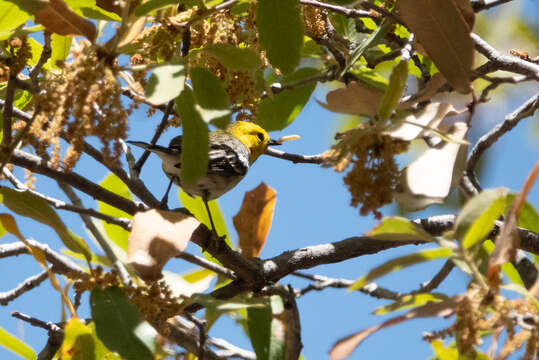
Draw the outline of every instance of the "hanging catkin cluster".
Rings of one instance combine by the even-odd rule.
[[[72,170],[83,151],[85,138],[89,136],[97,136],[103,145],[101,151],[106,162],[115,163],[121,153],[121,146],[119,140],[126,137],[128,117],[136,103],[125,109],[122,103],[121,98],[121,89],[116,79],[117,72],[114,65],[107,64],[106,60],[99,57],[95,48],[83,43],[77,52],[73,52],[75,60],[64,65],[62,73],[58,75],[47,73],[43,86],[43,91],[36,97],[37,113],[29,131],[38,142],[33,141],[37,151],[43,153],[48,146],[52,146],[51,161],[54,166],[59,166],[61,162],[67,170]],[[66,140],[70,146],[62,159],[60,152],[60,138]]]

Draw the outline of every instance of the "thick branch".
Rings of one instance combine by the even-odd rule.
[[[99,212],[93,209],[89,209],[78,206],[68,204],[63,201],[40,193],[29,188],[15,177],[10,171],[5,168],[3,170],[3,174],[19,191],[31,193],[32,194],[43,199],[57,209],[69,211],[101,219],[108,223],[117,225],[129,231],[131,226],[131,221],[126,218],[116,218]]]
[[[39,157],[20,150],[14,150],[10,162],[16,165],[27,169],[35,173],[41,174],[56,180],[70,185],[91,196],[95,199],[111,205],[131,215],[133,215],[138,209],[137,205],[133,202],[112,192],[107,190],[100,186],[73,172],[66,172],[61,169],[55,169],[48,163]]]

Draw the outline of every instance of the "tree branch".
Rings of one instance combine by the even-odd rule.
[[[322,154],[314,155],[303,155],[287,153],[270,147],[268,147],[265,152],[265,154],[274,157],[290,161],[294,163],[302,163],[321,164],[323,161]]]
[[[539,65],[526,61],[514,56],[508,55],[503,55],[500,53],[493,47],[475,33],[471,33],[470,35],[475,44],[476,50],[485,56],[490,61],[482,66],[480,67],[493,67],[497,70],[503,70],[524,75],[534,79],[539,80]]]
[[[11,158],[9,162],[13,164],[27,169],[35,173],[41,174],[53,179],[70,185],[93,197],[95,199],[111,205],[131,215],[140,209],[134,202],[105,189],[81,176],[74,172],[66,172],[62,169],[55,169],[50,164],[39,157],[20,150],[14,150]]]
[[[482,154],[503,135],[511,130],[523,119],[527,117],[532,116],[539,107],[539,92],[508,115],[506,116],[504,121],[496,126],[490,131],[479,139],[471,151],[467,161],[466,172],[468,176],[473,176],[475,179],[474,171],[478,161]]]
[[[15,299],[20,296],[26,292],[31,290],[39,285],[48,278],[48,272],[45,270],[38,274],[28,278],[11,290],[4,292],[0,292],[0,305],[7,305],[11,301]]]
[[[495,7],[512,1],[514,0],[475,0],[477,1],[472,1],[472,5],[473,9],[475,12],[479,12],[483,10],[487,10],[493,7]]]
[[[28,242],[33,246],[38,248],[44,252],[47,260],[52,266],[51,270],[56,273],[66,275],[72,272],[82,275],[86,275],[86,272],[78,265],[68,258],[52,250],[47,244],[43,244],[29,238]],[[25,244],[21,242],[13,242],[15,243],[0,244],[0,258],[4,258],[13,256],[17,256],[21,254],[29,254],[29,251]]]
[[[327,3],[321,2],[314,0],[300,0],[300,4],[312,6],[329,10],[342,14],[350,18],[356,18],[363,17],[375,18],[377,17],[370,12],[371,11],[352,9],[354,8],[349,8],[341,6],[334,5]]]
[[[78,206],[68,204],[63,201],[40,193],[29,188],[15,177],[8,169],[4,168],[3,171],[3,175],[15,186],[18,191],[31,193],[32,194],[43,199],[57,209],[69,211],[84,215],[86,215],[103,220],[111,224],[117,225],[130,232],[131,224],[131,220],[124,218],[117,218],[99,212],[93,209],[89,209]]]

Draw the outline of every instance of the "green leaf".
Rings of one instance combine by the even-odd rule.
[[[0,345],[14,353],[25,359],[31,360],[35,360],[37,357],[35,351],[30,347],[26,344],[2,328],[0,326]]]
[[[401,60],[394,68],[390,76],[389,84],[380,104],[378,114],[380,122],[385,122],[390,116],[397,105],[401,96],[405,90],[408,73],[408,61],[403,61]]]
[[[197,196],[194,198],[190,196],[182,190],[180,188],[179,196],[181,204],[199,221],[209,228],[211,227],[207,211],[201,197]],[[223,215],[219,207],[217,200],[213,200],[208,202],[209,207],[215,227],[216,233],[222,236],[226,236],[225,242],[231,247],[231,242],[230,238]],[[220,265],[220,262],[210,254],[204,251],[204,256],[209,260]]]
[[[301,58],[301,51],[303,43],[303,27],[299,9],[299,0],[258,0],[256,23],[259,35],[259,39],[266,52],[267,57],[272,66],[281,70],[283,74],[291,73],[298,65]]]
[[[489,189],[485,190],[478,195],[468,201],[457,217],[455,224],[456,236],[457,240],[461,241],[463,247],[468,248],[484,238],[491,230],[496,220],[502,213],[505,207],[505,200],[508,190],[504,188],[498,188],[494,189]]]
[[[174,5],[178,5],[178,0],[150,0],[135,7],[134,14],[138,17],[146,15],[156,10],[158,10]]]
[[[261,308],[251,308],[247,309],[247,326],[249,334],[248,334],[253,348],[256,354],[256,358],[262,360],[269,359],[269,349],[271,333],[272,312],[269,299],[264,299],[265,303],[265,306]]]
[[[66,325],[64,339],[60,351],[62,360],[97,360],[96,355],[94,338],[92,335],[92,330],[77,318],[71,318]]]
[[[247,48],[239,48],[230,44],[219,43],[206,46],[200,50],[214,57],[225,67],[233,71],[249,71],[257,69],[263,65],[259,55],[251,49]]]
[[[382,315],[393,312],[401,310],[406,309],[422,306],[430,302],[440,302],[449,298],[445,295],[441,294],[423,293],[418,294],[410,294],[404,296],[398,300],[388,305],[383,306],[376,309],[373,313],[376,315]]]
[[[283,322],[284,305],[280,296],[275,295],[264,300],[263,307],[247,308],[247,326],[251,343],[259,360],[271,360],[284,359],[285,343],[285,326]]]
[[[90,297],[90,301],[92,316],[95,323],[97,336],[104,343],[106,347],[118,353],[125,359],[130,360],[153,359],[152,353],[142,340],[135,333],[136,329],[141,323],[137,307],[127,301],[127,298],[120,288],[116,287],[109,287],[102,289],[95,287],[92,291]]]
[[[1,33],[10,33],[10,32],[26,22],[30,17],[30,15],[17,6],[17,2],[14,3],[3,0],[0,0],[0,25]]]
[[[208,127],[195,107],[195,101],[193,93],[189,88],[185,88],[184,90],[176,100],[176,108],[182,120],[183,133],[182,137],[181,168],[180,177],[184,186],[189,187],[194,186],[200,178],[206,175],[209,161],[208,157],[209,149]]]
[[[316,82],[311,82],[306,84],[282,91],[272,96],[268,96],[261,101],[258,107],[258,124],[268,131],[281,130],[287,127],[299,114],[309,99],[316,86]],[[311,68],[303,68],[284,78],[283,84],[292,84],[304,79],[318,74],[318,70]]]
[[[224,128],[230,121],[229,99],[226,91],[221,81],[212,73],[206,69],[201,67],[190,69],[190,76],[197,105],[200,105],[199,111],[205,122],[215,121],[220,128]]]
[[[110,224],[103,220],[100,221],[106,234],[111,241],[124,251],[127,251],[127,248],[129,232],[118,225]],[[123,181],[121,181],[114,173],[110,173],[98,184],[102,187],[118,195],[130,200],[134,200],[128,188]],[[114,217],[132,219],[132,216],[115,207],[103,202],[98,201],[98,211],[107,215]]]
[[[354,41],[357,35],[355,19],[350,18],[341,13],[331,12],[329,15],[331,22],[335,28],[336,32],[352,41]]]
[[[228,95],[222,83],[215,75],[205,68],[198,67],[190,69],[190,77],[192,82],[194,95],[196,100],[196,103],[205,108],[210,109],[224,109],[229,106]]]
[[[442,258],[449,258],[452,254],[452,250],[448,248],[438,248],[432,249],[424,250],[390,260],[383,264],[373,269],[366,275],[358,279],[350,286],[349,291],[353,291],[359,289],[371,281],[392,272],[397,271],[405,267]]]
[[[379,74],[379,72],[369,68],[365,66],[357,67],[359,66],[355,66],[350,69],[350,73],[351,73],[362,82],[373,87],[382,92],[386,92],[388,85],[388,80]]]
[[[31,218],[37,221],[49,226],[55,230],[64,244],[72,251],[82,254],[89,261],[91,257],[91,253],[87,245],[82,238],[75,235],[70,232],[57,214],[45,200],[29,192],[23,191],[17,191],[6,187],[0,186],[0,202],[14,212],[20,215]]]
[[[52,35],[51,48],[52,52],[51,53],[51,57],[49,60],[50,64],[53,69],[59,70],[62,68],[58,66],[58,63],[62,62],[66,59],[69,54],[70,49],[72,41],[72,37],[68,36],[64,36],[54,33]]]
[[[525,229],[535,232],[539,232],[539,215],[536,209],[529,202],[525,202],[520,212],[518,219],[518,226]],[[508,211],[514,199],[515,195],[513,194],[508,194],[506,198],[506,207],[504,213]]]
[[[501,269],[512,283],[517,284],[523,287],[525,286],[519,273],[511,262],[507,262],[501,265]],[[484,248],[488,255],[492,254],[494,248],[494,244],[491,240],[487,240],[482,243],[483,248]]]
[[[389,217],[382,219],[381,222],[365,235],[371,238],[381,240],[404,241],[425,241],[430,242],[434,241],[434,238],[420,227],[409,220],[401,217]]]
[[[460,359],[459,354],[457,349],[453,347],[445,347],[442,340],[433,340],[431,343],[435,356],[437,360],[456,360]]]
[[[146,97],[149,102],[155,105],[159,105],[167,102],[177,97],[181,93],[184,88],[185,82],[185,69],[183,64],[178,61],[160,63],[153,71],[149,78],[145,88]]]
[[[121,17],[117,14],[113,12],[110,12],[96,5],[96,0],[65,0],[66,4],[78,15],[83,17],[97,20],[112,21],[121,21]]]
[[[386,20],[367,38],[360,43],[352,52],[349,58],[346,60],[346,65],[339,76],[343,76],[354,65],[356,61],[360,59],[364,52],[371,47],[379,43],[381,39],[383,39],[392,26],[392,22],[387,20]]]

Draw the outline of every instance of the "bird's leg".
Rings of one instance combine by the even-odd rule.
[[[160,203],[162,207],[163,206],[167,206],[168,200],[168,196],[173,183],[175,178],[175,176],[172,176],[170,180],[169,184],[165,193]]]
[[[204,204],[206,208],[209,218],[212,232],[215,232],[216,234],[216,229],[214,224],[207,200],[203,199]]]
[[[221,236],[221,237],[217,234],[216,230],[211,213],[208,202],[208,192],[204,191],[202,198],[203,201],[208,214],[209,219],[212,233],[215,234],[215,238],[219,241],[223,241],[226,239],[226,235]]]

